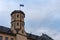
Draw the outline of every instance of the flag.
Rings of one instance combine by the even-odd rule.
[[[24,7],[24,5],[22,4],[19,5],[22,7]]]

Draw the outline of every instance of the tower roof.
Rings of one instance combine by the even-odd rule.
[[[20,13],[24,15],[25,18],[25,15],[23,11],[19,10],[15,10],[10,14],[13,15],[15,13]]]

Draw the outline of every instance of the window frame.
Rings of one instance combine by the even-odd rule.
[[[17,18],[19,18],[19,15],[17,13]]]
[[[8,37],[5,37],[5,40],[8,40]]]
[[[0,36],[2,38],[0,40],[3,40],[3,36]]]
[[[14,38],[11,38],[11,40],[14,40]]]
[[[19,23],[17,21],[16,25],[19,26]]]

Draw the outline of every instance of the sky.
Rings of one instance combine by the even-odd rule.
[[[10,22],[11,24],[11,15],[10,15],[12,11],[17,10],[22,10],[25,14],[25,28],[26,32],[31,33],[36,35],[40,35],[39,36],[43,33],[44,33],[50,36],[51,37],[55,40],[60,40],[60,0],[0,0],[0,25],[3,26],[10,28],[11,26]],[[24,7],[21,7],[18,5],[23,4],[24,4]]]

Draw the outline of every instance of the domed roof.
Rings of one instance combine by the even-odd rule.
[[[15,10],[10,14],[13,15],[15,13],[20,13],[24,15],[25,18],[25,15],[23,11],[19,10]]]

